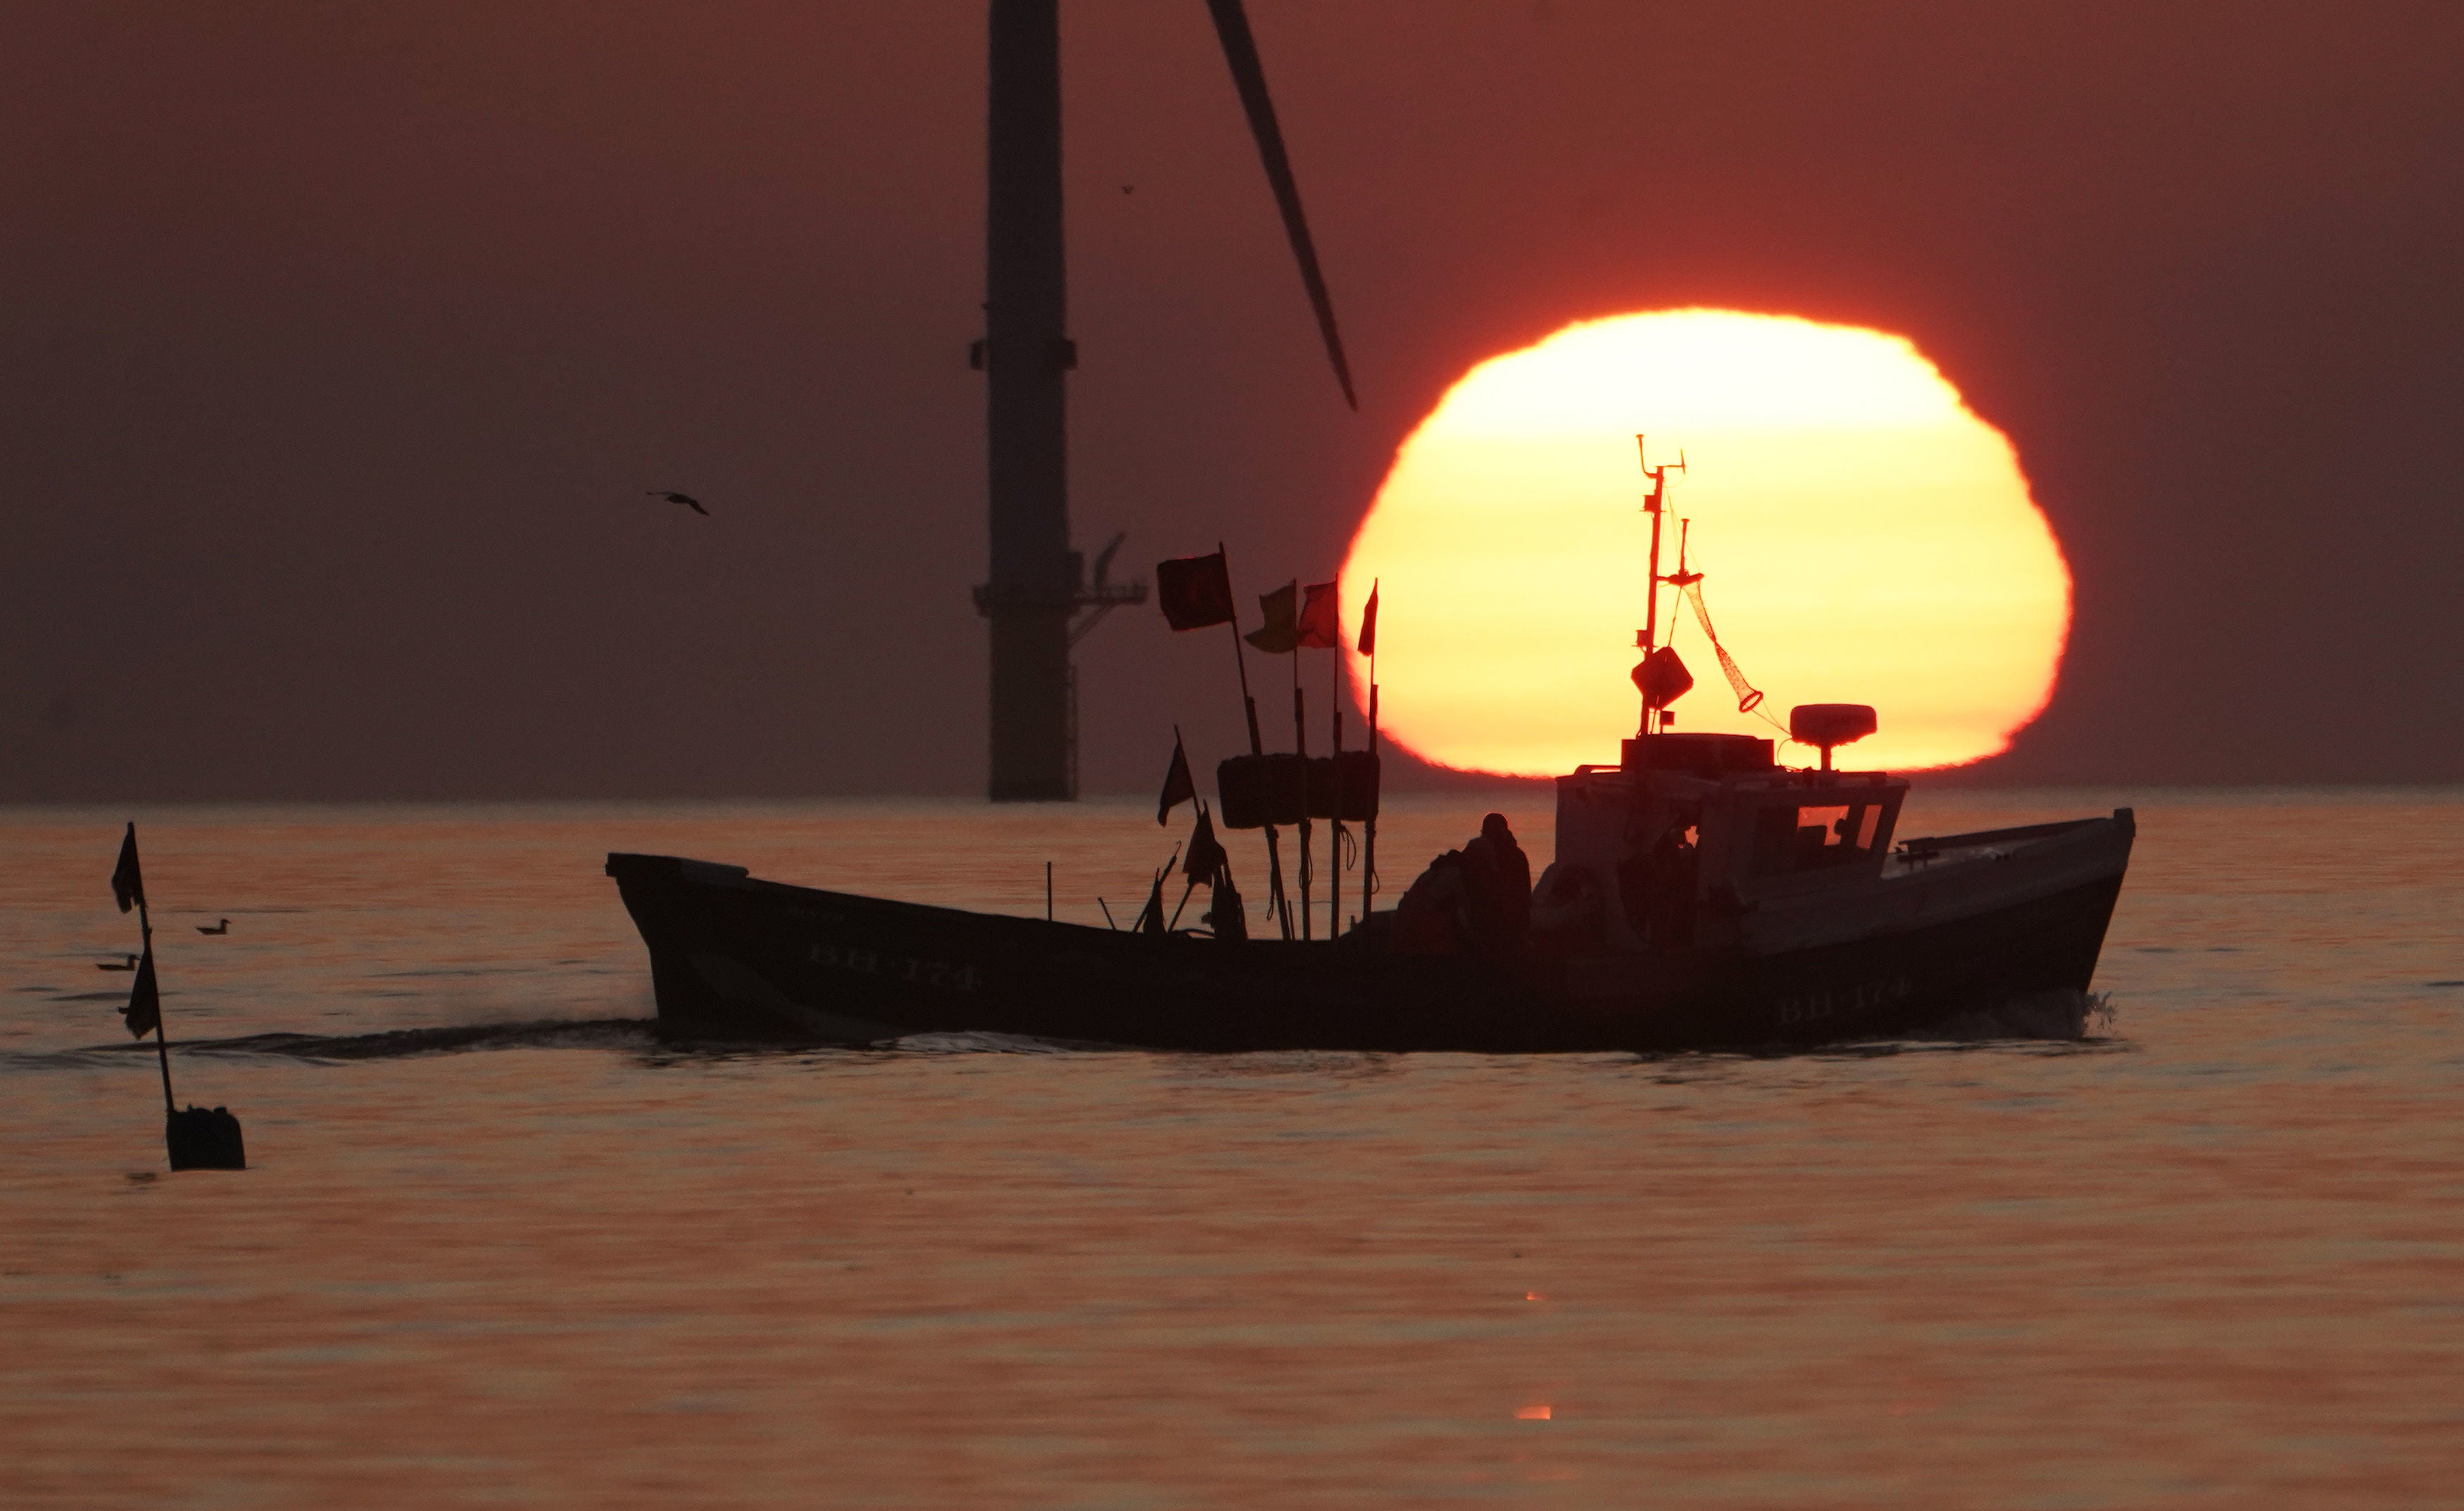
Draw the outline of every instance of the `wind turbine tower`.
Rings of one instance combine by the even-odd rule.
[[[972,361],[987,374],[990,580],[974,591],[978,609],[989,622],[991,687],[991,799],[996,801],[1067,800],[1076,797],[1075,680],[1070,648],[1115,606],[1145,602],[1143,583],[1111,584],[1107,570],[1118,537],[1102,553],[1091,582],[1070,543],[1067,488],[1066,379],[1078,358],[1067,329],[1058,0],[990,0],[986,325]],[[1207,0],[1347,402],[1353,402],[1351,380],[1241,0]]]

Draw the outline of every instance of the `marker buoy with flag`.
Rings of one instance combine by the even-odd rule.
[[[134,908],[140,917],[143,948],[123,1018],[133,1038],[142,1039],[150,1032],[156,1037],[166,1120],[166,1146],[171,1169],[244,1170],[247,1166],[240,1122],[223,1106],[178,1108],[173,1096],[150,924],[133,822],[128,823],[111,881],[115,898],[123,916]]]

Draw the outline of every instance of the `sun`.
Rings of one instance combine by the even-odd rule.
[[[1721,640],[1781,725],[1795,703],[1867,702],[1879,710],[1880,733],[1843,754],[1858,768],[1923,769],[1969,762],[2000,752],[2050,697],[2069,625],[2070,574],[2010,445],[1906,339],[1878,331],[1732,310],[1683,309],[1588,320],[1472,368],[1405,442],[1351,547],[1342,574],[1343,602],[1358,604],[1382,580],[1378,668],[1384,733],[1416,755],[1444,766],[1519,776],[1562,774],[1580,762],[1614,762],[1640,710],[1629,674],[1644,612],[1648,533],[1635,437],[1643,432],[1652,463],[1685,461],[1670,477],[1663,571],[1675,572],[1680,519],[1688,520],[1687,556]],[[1690,607],[1663,588],[1659,629],[1694,671],[1696,689],[1676,706],[1680,728],[1775,734],[1766,718],[1742,712]],[[1365,699],[1367,664],[1353,655],[1352,675]]]

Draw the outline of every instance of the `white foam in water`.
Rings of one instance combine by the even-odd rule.
[[[2111,1030],[2115,1016],[2109,994],[2085,994],[2074,991],[2048,991],[2019,996],[1991,1006],[1952,1016],[1929,1031],[1909,1037],[1965,1041],[2019,1040],[2077,1041],[2087,1037],[2092,1022],[2101,1034]]]
[[[947,1054],[980,1053],[1034,1054],[1080,1053],[1116,1049],[1120,1046],[1054,1040],[985,1031],[926,1033],[905,1036],[891,1041],[895,1049],[923,1053]]]

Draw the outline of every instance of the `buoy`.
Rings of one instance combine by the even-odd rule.
[[[171,1170],[246,1170],[243,1136],[239,1121],[224,1106],[179,1108],[174,1099],[150,925],[133,821],[127,826],[111,882],[116,901],[122,915],[134,908],[139,913],[143,945],[128,1003],[122,1010],[123,1022],[133,1037],[141,1040],[149,1032],[155,1036],[166,1119],[165,1139]]]
[[[243,1132],[238,1119],[222,1106],[206,1108],[190,1106],[184,1110],[170,1112],[166,1119],[166,1141],[171,1170],[246,1170]]]

